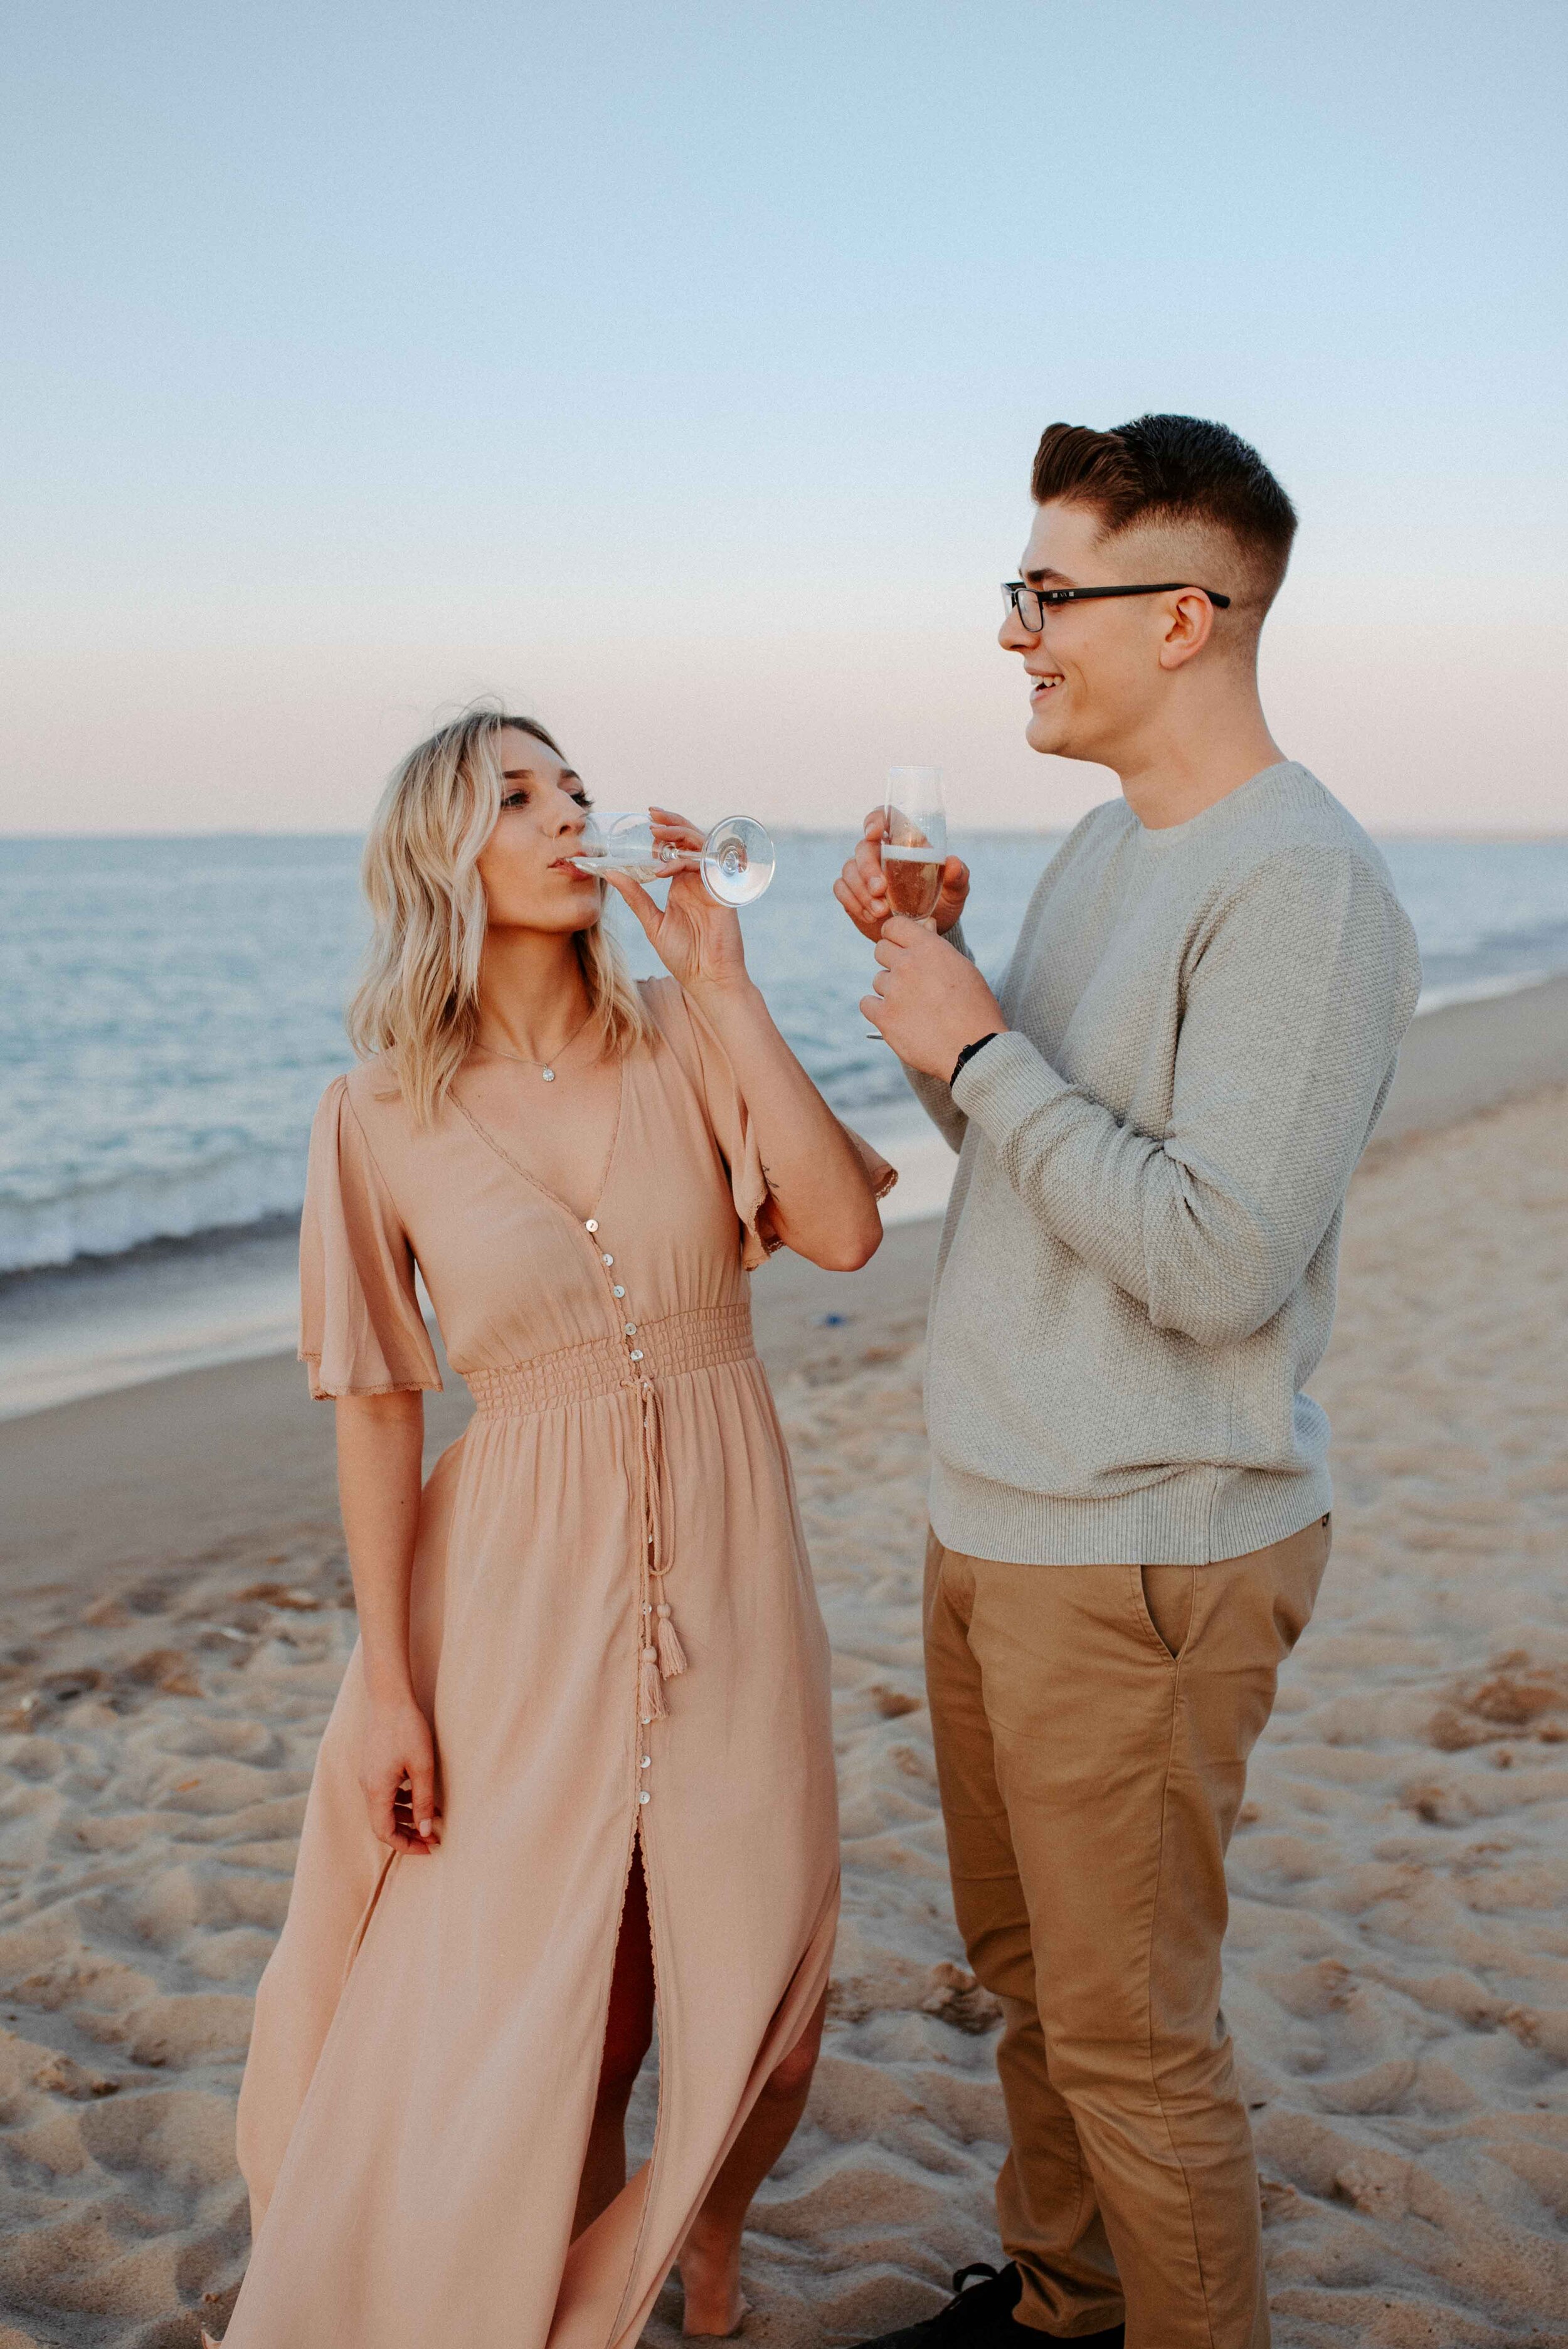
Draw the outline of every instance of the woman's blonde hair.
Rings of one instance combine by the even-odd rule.
[[[530,735],[561,760],[560,747],[539,722],[483,704],[469,710],[407,754],[387,784],[366,839],[361,875],[375,923],[364,970],[346,1013],[349,1040],[361,1058],[385,1052],[418,1124],[433,1118],[473,1043],[478,1017],[478,986],[487,925],[487,902],[476,864],[499,816],[504,787],[496,741],[509,729]],[[623,1052],[651,1034],[649,1016],[602,916],[574,938],[602,1046]]]

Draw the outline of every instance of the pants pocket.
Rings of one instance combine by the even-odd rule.
[[[1195,1603],[1197,1568],[1191,1566],[1160,1565],[1131,1568],[1140,1612],[1150,1634],[1171,1662],[1178,1661],[1189,1639]]]

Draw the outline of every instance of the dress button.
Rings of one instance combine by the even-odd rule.
[[[643,1350],[632,1349],[630,1354],[630,1361],[641,1361],[644,1358]]]
[[[625,1292],[624,1286],[615,1284],[613,1288],[613,1296],[618,1299],[624,1299]]]
[[[651,1799],[649,1792],[645,1789],[639,1792],[638,1798],[639,1804],[645,1804]]]
[[[599,1227],[597,1219],[591,1217],[586,1219],[585,1227],[589,1233],[596,1233]]]
[[[624,1332],[628,1337],[637,1335],[637,1325],[632,1322],[627,1322],[624,1326]]]
[[[602,1261],[607,1268],[613,1266],[614,1260],[613,1255],[607,1252],[602,1252]]]
[[[640,1758],[639,1767],[645,1770],[651,1767],[651,1756],[645,1755]]]

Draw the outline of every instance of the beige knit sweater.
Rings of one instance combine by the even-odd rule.
[[[910,1072],[915,1091],[959,1156],[931,1309],[927,1409],[933,1455],[931,1519],[947,1547],[1010,1562],[1199,1563],[1243,1554],[1295,1533],[1330,1508],[1326,1414],[1302,1392],[1328,1341],[1343,1203],[1350,1177],[1383,1105],[1420,984],[1415,937],[1377,850],[1339,803],[1300,764],[1281,763],[1180,827],[1146,831],[1122,800],[1098,808],[1079,824],[1041,877],[999,996],[1010,1030],[970,1060],[954,1086]]]

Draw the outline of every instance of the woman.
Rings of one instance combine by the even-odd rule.
[[[315,1395],[336,1398],[340,1487],[361,1635],[319,1754],[287,1923],[262,1983],[240,2111],[240,2158],[253,2198],[254,2251],[226,2338],[230,2349],[603,2349],[634,2342],[673,2261],[681,2263],[687,2331],[724,2334],[740,2323],[738,2251],[746,2207],[800,2116],[820,2037],[837,1907],[837,1836],[826,1650],[776,1415],[750,1338],[747,1273],[776,1244],[848,1269],[874,1251],[890,1171],[839,1125],[781,1039],[746,972],[738,920],[685,873],[662,910],[634,881],[614,880],[673,977],[633,987],[601,922],[602,885],[575,868],[587,798],[542,727],[478,711],[412,752],[387,788],[366,854],[376,942],[349,1022],[363,1064],[330,1087],[315,1120],[302,1247],[303,1351]],[[414,1288],[417,1264],[476,1413],[421,1489],[422,1392],[440,1382]],[[651,2031],[656,1983],[660,2102],[654,2156],[626,2182],[623,2117]]]

